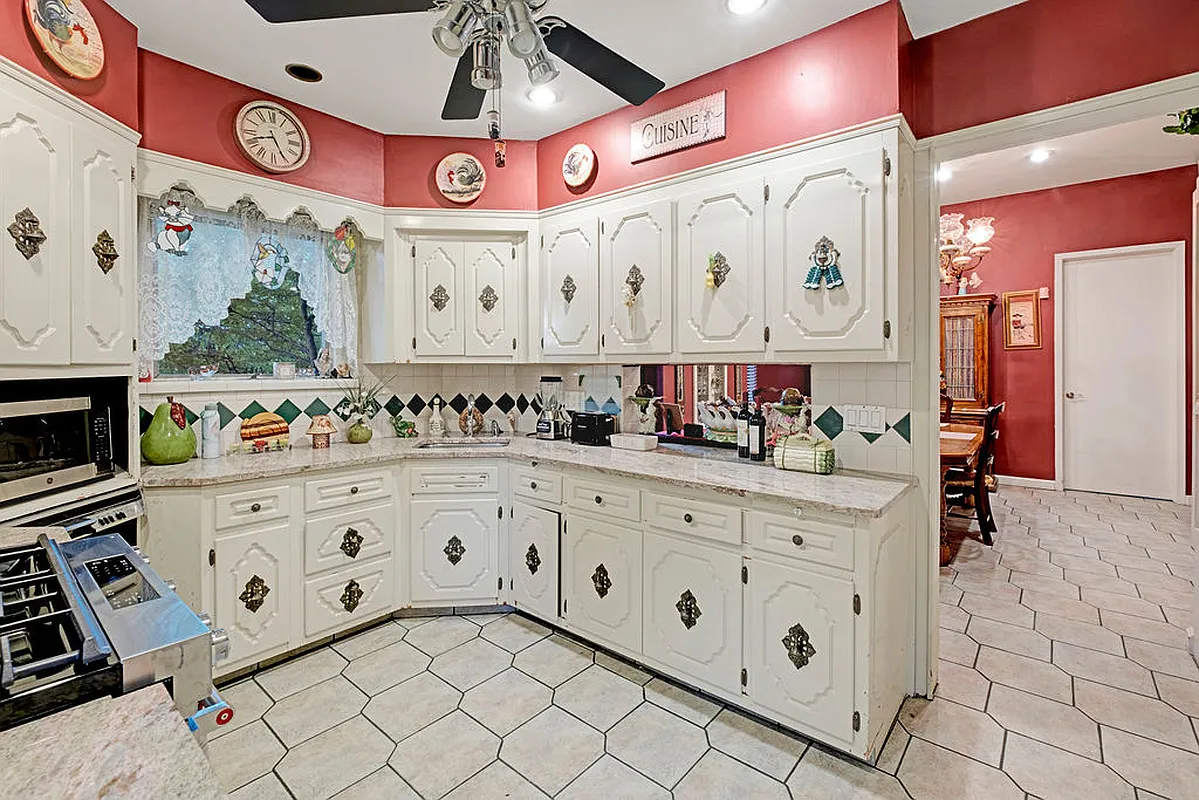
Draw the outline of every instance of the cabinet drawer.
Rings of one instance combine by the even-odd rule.
[[[560,504],[562,499],[562,476],[531,467],[514,467],[511,472],[513,484],[513,491],[515,495],[549,504]]]
[[[609,483],[568,477],[564,482],[564,502],[569,506],[581,511],[633,521],[640,521],[640,492],[636,489]]]
[[[702,502],[646,492],[643,497],[642,518],[649,525],[667,531],[698,536],[733,545],[740,545],[742,541],[742,521],[740,508]]]
[[[791,518],[779,515],[750,511],[747,515],[750,544],[756,548],[781,555],[848,570],[853,568],[855,534],[852,527],[822,520],[801,517]]]
[[[355,504],[381,500],[393,500],[393,474],[388,469],[368,472],[352,473],[330,478],[310,480],[305,484],[305,507],[308,512],[340,509],[351,503]]]
[[[474,466],[468,465],[464,467],[412,467],[411,493],[415,495],[436,494],[459,494],[464,492],[489,493],[499,491],[498,467],[491,465]]]
[[[305,525],[305,573],[311,575],[334,568],[348,567],[392,552],[395,535],[395,505],[390,502],[382,504],[357,508],[336,514],[308,520]]]
[[[392,607],[392,592],[394,584],[393,563],[392,558],[384,558],[346,569],[329,576],[310,579],[304,583],[304,628],[306,637],[331,633],[390,612]]]
[[[215,499],[216,503],[215,526],[217,530],[256,524],[267,521],[286,519],[290,512],[290,492],[288,486],[276,486],[235,493],[217,495]]]

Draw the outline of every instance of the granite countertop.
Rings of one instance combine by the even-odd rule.
[[[189,731],[164,685],[158,684],[127,695],[102,698],[0,733],[0,797],[22,798],[41,797],[68,798],[186,798],[196,800],[225,797],[199,744]]]
[[[649,452],[583,446],[561,441],[549,442],[527,437],[514,438],[504,448],[452,447],[417,449],[423,439],[376,438],[364,446],[337,442],[324,451],[302,446],[278,453],[226,455],[218,459],[194,459],[176,466],[143,466],[142,483],[145,488],[198,487],[347,467],[367,466],[419,459],[499,458],[586,470],[614,476],[656,480],[671,486],[698,489],[737,497],[782,500],[817,510],[848,512],[867,517],[879,517],[886,513],[913,485],[913,480],[905,477],[846,471],[825,476],[779,470],[770,465],[748,463],[729,456],[728,451],[666,445]]]

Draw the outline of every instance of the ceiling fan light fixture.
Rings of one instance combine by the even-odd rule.
[[[434,25],[432,33],[435,43],[446,54],[452,57],[461,57],[466,51],[470,36],[478,21],[474,8],[465,0],[454,0],[448,7],[444,16]]]
[[[548,107],[557,103],[560,99],[559,93],[550,86],[543,85],[531,87],[526,94],[527,99],[534,105],[540,107]]]
[[[526,66],[530,83],[536,86],[543,86],[555,80],[560,74],[554,60],[550,58],[545,48],[541,46],[533,55],[525,59]]]
[[[736,15],[746,15],[754,13],[761,9],[765,4],[765,0],[726,0],[726,6],[728,11]]]
[[[542,46],[542,36],[527,2],[523,0],[509,0],[504,9],[504,25],[507,35],[509,48],[514,56],[524,59],[534,55]]]
[[[473,55],[474,65],[471,75],[471,84],[477,89],[485,91],[500,89],[502,85],[501,60],[499,44],[494,38],[487,36],[476,39],[473,45]]]

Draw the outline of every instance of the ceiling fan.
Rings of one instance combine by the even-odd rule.
[[[641,105],[664,88],[665,83],[559,17],[547,16],[536,18],[550,0],[344,0],[334,3],[323,0],[245,0],[267,22],[279,23],[390,14],[436,11],[443,13],[431,31],[438,47],[448,55],[459,59],[441,115],[444,120],[478,120],[487,92],[502,88],[501,45],[505,40],[511,53],[523,61],[531,83],[535,86],[549,83],[560,74],[551,53],[632,104]],[[500,140],[498,105],[490,114],[489,135]]]

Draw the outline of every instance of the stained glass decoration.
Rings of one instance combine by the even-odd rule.
[[[290,258],[287,250],[273,235],[264,235],[257,240],[250,259],[256,280],[268,288],[278,288],[282,286],[290,269]]]

